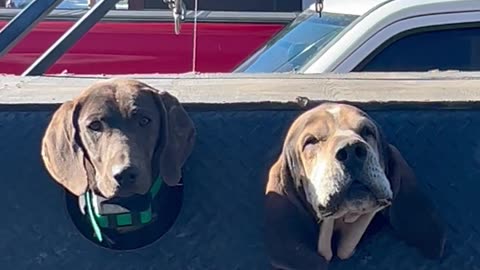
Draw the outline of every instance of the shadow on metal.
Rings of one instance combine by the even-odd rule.
[[[71,220],[77,229],[86,239],[99,247],[108,248],[114,250],[131,250],[146,247],[154,243],[170,229],[178,216],[182,206],[183,196],[183,186],[179,186],[169,187],[164,185],[160,190],[154,207],[158,213],[155,218],[155,222],[144,227],[137,232],[131,232],[121,236],[113,230],[102,229],[103,233],[108,230],[108,235],[113,235],[116,239],[110,239],[107,235],[103,234],[103,238],[101,242],[95,237],[95,233],[87,216],[81,213],[79,206],[78,198],[70,193],[65,192],[66,209]]]

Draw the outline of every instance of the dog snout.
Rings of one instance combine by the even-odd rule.
[[[132,185],[136,182],[139,175],[139,170],[137,167],[133,166],[113,166],[112,170],[112,174],[114,178],[117,182],[120,187],[127,187]]]
[[[360,141],[350,141],[342,144],[338,149],[336,153],[336,159],[341,162],[347,165],[363,165],[367,155],[367,151],[366,144]]]

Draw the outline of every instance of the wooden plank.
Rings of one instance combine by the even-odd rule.
[[[264,103],[281,105],[294,103],[304,105],[306,100],[317,101],[327,101],[361,103],[456,103],[480,103],[480,72],[430,72],[426,73],[364,73],[303,75],[295,74],[184,74],[166,75],[138,75],[114,76],[136,78],[158,89],[164,89],[178,97],[181,102],[188,104],[260,104]],[[71,99],[88,86],[95,82],[109,78],[109,76],[68,76],[34,77],[0,76],[0,105],[58,104]]]

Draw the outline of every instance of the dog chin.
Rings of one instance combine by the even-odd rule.
[[[134,196],[140,195],[141,196],[146,195],[149,191],[149,189],[143,190],[143,189],[141,190],[137,188],[132,189],[130,188],[128,189],[118,189],[115,193],[113,197],[124,198],[128,198]]]
[[[341,218],[347,214],[356,215],[377,211],[389,205],[391,198],[391,193],[389,185],[384,183],[383,179],[375,179],[367,173],[361,173],[361,175],[352,175],[335,164],[328,166],[319,162],[313,171],[311,181],[307,182],[306,187],[307,199],[314,208],[319,219],[332,218]],[[364,178],[359,180],[358,176]]]
[[[319,207],[319,214],[321,218],[343,218],[346,223],[351,223],[356,221],[358,217],[366,213],[375,212],[380,210],[390,205],[391,203],[391,198],[379,198],[367,187],[361,184],[354,184],[345,191],[340,193],[344,194],[337,201],[338,203],[327,208]]]
[[[112,190],[108,190],[108,192],[102,192],[103,196],[110,199],[113,198],[127,198],[138,195],[144,195],[148,193],[149,192],[149,188],[141,188],[137,186],[131,186],[133,187],[124,188],[116,187],[118,188]]]
[[[117,191],[113,197],[124,198],[128,198],[133,196],[137,194],[136,193],[128,190],[127,191],[123,190],[119,190],[118,193]]]

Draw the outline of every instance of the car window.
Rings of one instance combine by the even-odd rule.
[[[301,66],[327,44],[331,40],[346,27],[355,20],[358,16],[342,14],[327,13],[323,13],[321,17],[315,12],[310,10],[306,10],[287,26],[263,47],[239,66],[234,72],[256,73],[261,72],[283,72],[292,71]]]
[[[435,69],[442,70],[463,70],[467,71],[480,70],[480,26],[452,25],[439,28],[426,28],[408,33],[392,39],[375,52],[354,69],[354,71],[409,71],[416,72],[427,71]]]

